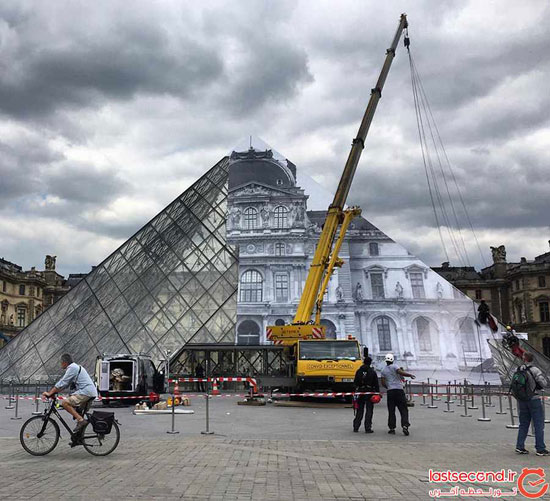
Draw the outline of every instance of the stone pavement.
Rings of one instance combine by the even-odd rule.
[[[204,399],[195,397],[192,401],[193,416],[177,416],[178,435],[167,435],[171,416],[133,416],[128,408],[114,408],[122,427],[121,444],[111,456],[96,459],[81,448],[69,449],[66,435],[62,437],[58,446],[50,455],[40,458],[31,457],[20,446],[17,435],[22,422],[9,420],[14,411],[0,410],[0,499],[151,499],[222,500],[291,499],[306,500],[375,499],[429,499],[428,491],[436,486],[427,482],[429,468],[444,470],[512,469],[518,471],[525,466],[550,466],[550,458],[516,455],[513,450],[516,431],[504,428],[509,416],[494,416],[495,409],[490,410],[491,423],[482,423],[473,418],[460,418],[460,412],[443,415],[441,402],[438,409],[427,409],[418,406],[411,410],[411,436],[405,438],[399,430],[394,437],[385,433],[386,408],[380,404],[375,410],[375,434],[351,433],[352,410],[348,408],[326,409],[312,408],[246,407],[237,406],[234,398],[211,399],[211,429],[217,433],[208,437],[199,433],[205,429]],[[29,417],[31,407],[30,403],[21,405],[23,418]]]

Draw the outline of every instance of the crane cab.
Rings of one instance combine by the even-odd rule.
[[[296,365],[296,381],[298,388],[302,391],[321,391],[349,392],[354,390],[353,384],[356,371],[361,367],[362,362],[360,345],[355,338],[341,340],[301,340],[297,342],[295,347]]]

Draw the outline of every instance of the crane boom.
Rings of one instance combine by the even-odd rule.
[[[371,95],[357,134],[354,140],[335,194],[333,201],[328,210],[295,316],[292,325],[268,327],[268,338],[274,340],[289,340],[293,338],[312,339],[320,336],[308,334],[311,329],[304,329],[299,327],[308,325],[319,333],[320,312],[324,293],[334,267],[342,266],[342,261],[337,257],[338,250],[344,238],[346,230],[352,218],[360,213],[360,208],[354,207],[344,211],[345,205],[353,179],[377,105],[381,97],[383,87],[390,69],[401,34],[408,26],[406,15],[402,13],[399,24],[391,45],[387,51],[383,66],[375,87],[371,91]],[[310,326],[315,305],[317,304],[316,325]],[[336,233],[341,224],[341,229],[335,246]]]

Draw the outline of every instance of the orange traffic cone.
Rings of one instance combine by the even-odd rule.
[[[218,389],[218,384],[217,379],[214,378],[213,381],[213,386],[211,394],[214,395],[220,395],[220,391]]]

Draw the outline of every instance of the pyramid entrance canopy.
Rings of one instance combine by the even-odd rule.
[[[92,271],[62,298],[43,313],[0,351],[0,379],[12,378],[19,382],[52,379],[61,373],[60,357],[64,352],[71,353],[74,359],[92,373],[96,358],[103,353],[140,353],[149,355],[157,362],[165,358],[168,349],[175,355],[186,343],[234,343],[238,278],[238,261],[234,249],[226,243],[226,215],[228,172],[228,159],[224,158]]]

